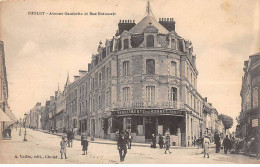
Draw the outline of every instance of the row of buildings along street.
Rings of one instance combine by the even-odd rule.
[[[3,41],[0,41],[0,126],[1,130],[0,135],[0,139],[7,138],[9,137],[7,132],[12,124],[17,121],[17,119],[13,113],[8,102],[8,87],[7,72],[5,62],[5,56],[4,45]]]
[[[45,103],[37,102],[35,106],[25,115],[26,125],[27,127],[65,133],[70,129],[76,134],[86,133],[92,137],[116,140],[116,133],[120,130],[130,130],[133,137],[133,142],[151,142],[152,134],[156,135],[170,133],[171,143],[172,146],[191,146],[194,141],[207,133],[213,141],[215,132],[219,133],[223,137],[225,134],[225,127],[216,108],[208,101],[207,97],[203,97],[197,90],[198,71],[196,67],[196,56],[193,52],[192,42],[181,37],[175,30],[175,22],[173,18],[159,18],[159,23],[154,17],[148,10],[146,16],[136,24],[134,20],[119,20],[118,27],[115,36],[102,42],[100,41],[97,49],[97,53],[92,55],[92,59],[88,66],[87,70],[79,70],[79,74],[72,78],[68,75],[64,86],[58,88]]]

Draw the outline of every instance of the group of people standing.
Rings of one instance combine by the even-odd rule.
[[[167,133],[165,139],[164,138],[160,133],[159,136],[158,140],[159,139],[158,141],[159,147],[161,149],[165,148],[165,154],[167,154],[167,150],[169,154],[173,153],[170,151],[170,135],[171,134]],[[156,148],[156,137],[153,133],[152,135],[152,139],[151,148]]]

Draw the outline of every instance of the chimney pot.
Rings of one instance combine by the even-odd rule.
[[[135,23],[135,20],[133,20],[133,23]]]

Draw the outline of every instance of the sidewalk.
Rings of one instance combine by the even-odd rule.
[[[105,144],[116,145],[117,143],[116,141],[105,139],[98,138],[94,138],[94,141],[89,141],[90,143]],[[61,133],[52,133],[47,130],[38,129],[34,129],[34,130],[39,131],[44,133],[53,134],[51,135],[62,136],[67,134]],[[171,146],[172,149],[198,149],[197,147],[191,146],[187,147],[175,146]],[[146,147],[150,147],[150,144],[148,143],[136,143],[132,142],[132,146]],[[79,135],[77,135],[73,138],[76,140],[81,140],[81,136]],[[215,144],[212,143],[210,147],[212,148],[215,147]]]

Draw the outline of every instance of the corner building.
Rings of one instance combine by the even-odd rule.
[[[197,91],[197,80],[198,72],[196,68],[196,57],[193,53],[192,43],[184,39],[175,32],[175,21],[171,18],[160,18],[159,22],[148,12],[147,16],[143,18],[137,25],[134,20],[120,20],[116,36],[109,40],[106,40],[104,48],[101,42],[98,48],[98,54],[92,56],[92,60],[88,67],[88,71],[89,83],[86,83],[88,91],[88,96],[86,96],[89,108],[88,116],[89,134],[98,137],[112,139],[116,139],[116,131],[121,130],[130,129],[133,137],[133,142],[151,142],[152,133],[156,135],[170,133],[172,145],[179,146],[190,146],[193,140],[202,135],[202,122],[203,99]]]

